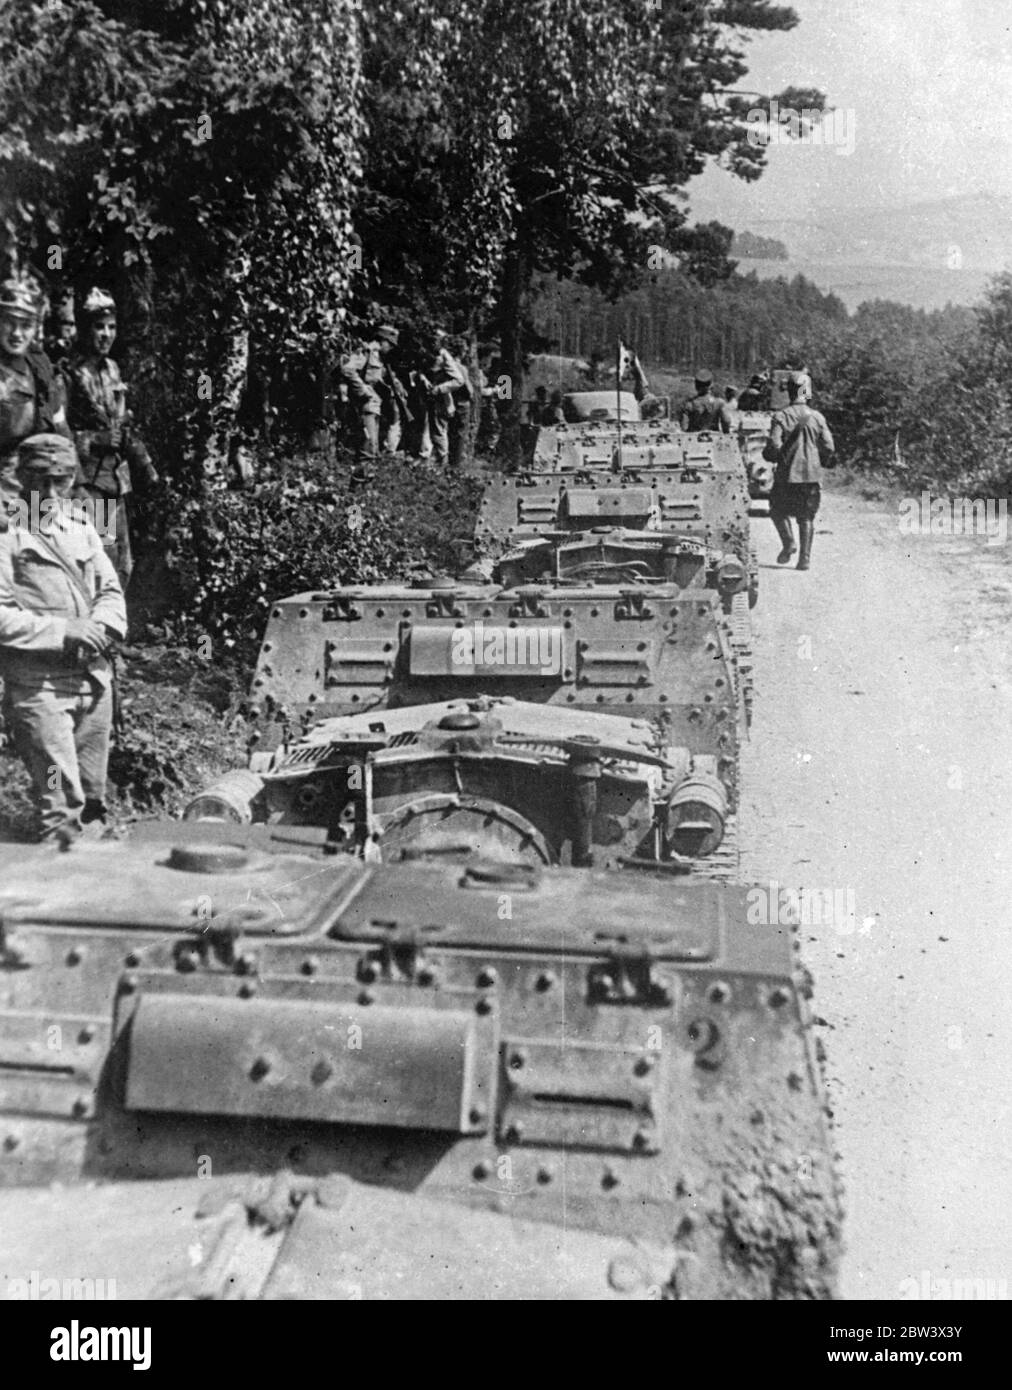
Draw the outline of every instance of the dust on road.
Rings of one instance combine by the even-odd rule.
[[[983,539],[901,535],[894,502],[871,504],[838,491],[824,498],[809,575],[774,565],[778,542],[769,522],[754,522],[762,567],[757,627],[755,723],[745,771],[743,834],[745,879],[835,891],[837,904],[852,903],[855,917],[803,927],[803,955],[814,976],[846,1195],[844,1298],[902,1297],[906,1279],[1012,1279],[1012,1165],[1008,1160],[1012,961],[1010,843],[1012,810],[1012,553]]]

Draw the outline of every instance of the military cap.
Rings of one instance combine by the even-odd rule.
[[[758,374],[753,374],[750,379],[750,386],[758,386],[762,384],[762,377]]]
[[[713,380],[711,372],[700,370],[695,373],[694,380],[698,385],[707,386],[711,385]]]
[[[399,332],[394,326],[387,324],[382,324],[375,330],[375,337],[378,339],[385,339],[394,345],[397,345],[399,341]]]
[[[77,454],[73,443],[63,436],[53,433],[41,433],[29,437],[21,442],[18,452],[18,464],[22,472],[29,475],[44,474],[51,476],[72,477],[76,475],[78,467]]]
[[[116,315],[116,304],[112,297],[105,291],[94,286],[86,296],[83,306],[83,313],[89,317]]]
[[[12,312],[35,318],[40,313],[41,299],[38,283],[34,279],[13,277],[0,284],[0,311]]]

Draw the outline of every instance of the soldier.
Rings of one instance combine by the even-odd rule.
[[[542,424],[547,426],[566,424],[563,402],[563,393],[561,389],[555,388],[551,393],[542,415]]]
[[[535,388],[533,397],[527,402],[527,424],[536,427],[545,423],[545,416],[548,405],[548,395],[547,388],[542,385]]]
[[[341,358],[339,372],[347,391],[358,428],[357,463],[364,464],[374,463],[381,448],[385,454],[395,453],[399,446],[403,427],[412,421],[407,390],[387,361],[399,343],[399,331],[391,325],[380,324],[371,340],[357,346]]]
[[[741,393],[738,399],[738,409],[743,412],[755,412],[764,410],[764,398],[762,388],[763,380],[760,374],[753,374],[747,387]]]
[[[0,287],[0,466],[14,461],[19,443],[32,434],[44,431],[69,434],[59,378],[47,356],[34,347],[43,302],[38,283],[27,277],[7,279]]]
[[[126,635],[126,614],[122,589],[99,536],[82,507],[68,500],[79,465],[73,443],[60,435],[42,433],[23,441],[17,455],[29,506],[25,506],[21,482],[9,465],[0,482],[0,672],[4,680],[4,715],[16,749],[30,773],[44,838],[70,842],[86,824],[103,822],[113,702],[111,672],[107,656],[113,641]]]
[[[633,355],[631,364],[634,381],[634,395],[640,406],[640,413],[643,420],[663,419],[666,403],[652,392],[647,375],[637,355]]]
[[[501,362],[497,360],[495,348],[491,345],[483,344],[479,352],[477,389],[480,400],[480,417],[475,446],[484,454],[494,454],[498,446],[501,434],[499,407],[499,387],[491,383],[490,377],[501,376]]]
[[[770,516],[784,545],[777,559],[778,564],[786,564],[796,549],[790,517],[798,518],[800,549],[797,570],[809,569],[815,521],[821,498],[821,469],[835,467],[833,438],[823,415],[809,406],[803,398],[804,380],[801,373],[792,373],[786,383],[791,405],[774,414],[769,438],[762,457],[777,466],[770,498]]]
[[[159,476],[142,441],[133,432],[125,401],[126,389],[116,362],[108,355],[117,335],[116,305],[110,296],[100,289],[92,289],[82,306],[85,320],[84,353],[71,366],[68,416],[81,462],[83,493],[101,503],[108,514],[115,514],[115,531],[105,536],[105,544],[124,590],[133,569],[127,499],[139,481],[144,485],[156,484]]]
[[[699,372],[694,379],[696,395],[684,403],[680,412],[680,428],[687,432],[718,431],[730,434],[732,427],[732,415],[725,402],[715,395],[712,389],[712,376],[705,372]]]
[[[43,321],[43,350],[55,372],[57,390],[65,412],[69,403],[70,383],[74,348],[77,338],[73,294],[68,294],[58,301],[51,313]]]
[[[436,345],[429,373],[430,386],[429,431],[437,462],[444,465],[449,462],[458,468],[462,462],[470,420],[472,388],[467,372],[463,365],[449,350],[445,334],[440,331],[436,333]]]

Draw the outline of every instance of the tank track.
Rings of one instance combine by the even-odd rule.
[[[738,882],[740,874],[740,855],[738,817],[730,814],[725,823],[724,836],[716,851],[699,862],[698,867],[693,870],[693,877],[726,884]]]
[[[745,592],[733,595],[729,620],[731,643],[735,655],[740,699],[744,713],[746,730],[751,726],[754,695],[754,681],[752,651],[753,630],[748,596]]]

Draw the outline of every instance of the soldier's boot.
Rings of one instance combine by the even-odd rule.
[[[808,570],[810,566],[810,558],[814,534],[814,520],[799,520],[800,552],[796,568],[800,570]]]
[[[797,549],[794,538],[793,530],[789,516],[776,516],[771,518],[782,542],[782,548],[777,557],[777,563],[781,565],[787,564]]]

